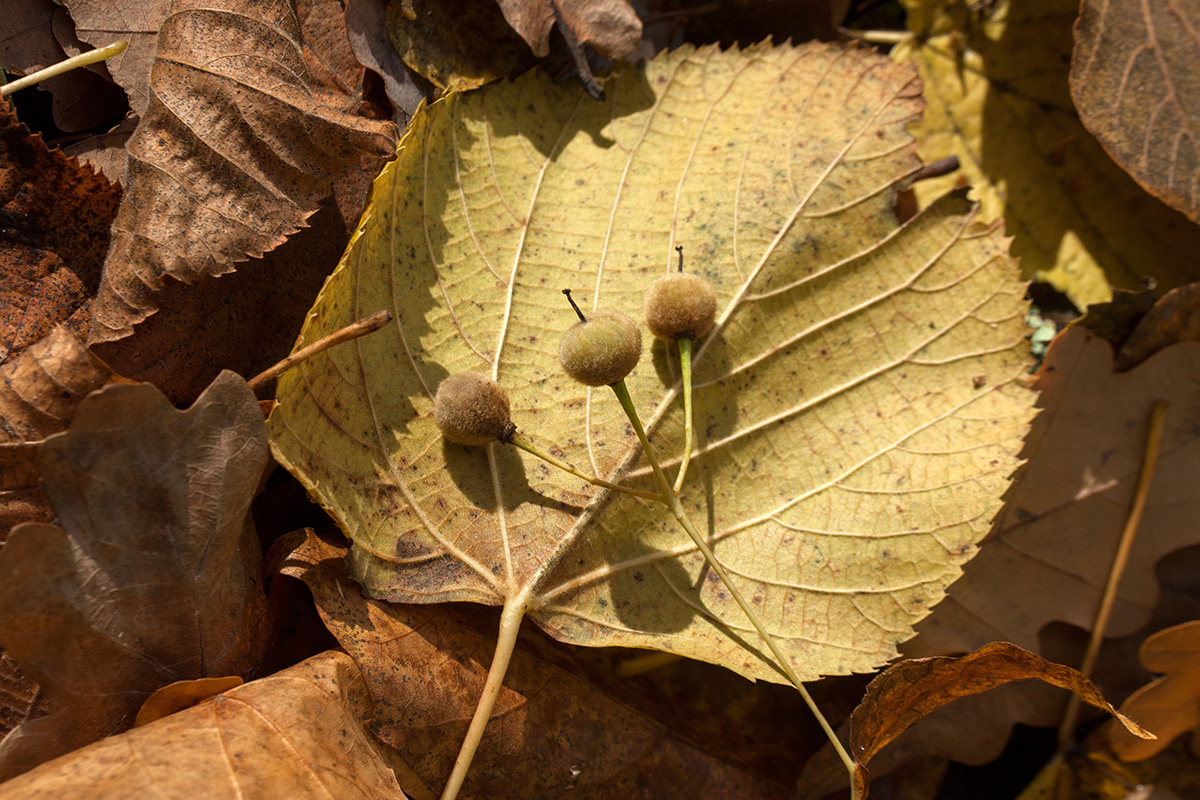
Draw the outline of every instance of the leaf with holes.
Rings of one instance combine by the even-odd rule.
[[[571,286],[588,309],[618,309],[639,317],[643,294],[655,276],[674,267],[674,245],[685,245],[689,269],[708,277],[720,296],[716,328],[695,345],[697,450],[681,500],[804,680],[879,667],[956,578],[998,509],[1032,411],[1032,393],[1017,382],[1027,367],[1023,288],[1000,231],[977,224],[974,207],[950,195],[898,229],[889,205],[894,186],[920,166],[905,127],[922,109],[913,72],[868,51],[813,43],[728,51],[684,48],[612,75],[603,105],[536,74],[469,94],[449,96],[418,113],[394,163],[377,179],[374,199],[342,263],[319,297],[301,339],[307,343],[380,306],[395,314],[391,328],[311,360],[281,379],[270,430],[276,457],[304,482],[353,539],[349,568],[371,596],[399,602],[471,601],[505,605],[511,619],[527,614],[559,639],[582,644],[656,648],[723,665],[750,677],[781,681],[758,636],[669,513],[653,502],[597,488],[501,444],[470,448],[443,442],[432,417],[432,396],[444,376],[468,370],[490,374],[509,392],[515,425],[559,456],[612,481],[652,491],[648,466],[613,393],[574,384],[555,358],[560,336],[576,320],[559,292]],[[683,426],[680,381],[666,346],[659,341],[626,382],[669,473],[678,468]]]

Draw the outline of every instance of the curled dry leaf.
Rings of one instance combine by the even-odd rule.
[[[461,796],[479,798],[603,798],[691,796],[762,798],[786,796],[785,788],[733,766],[687,742],[659,724],[560,669],[519,649]],[[311,532],[297,532],[277,541],[272,560],[276,571],[305,581],[326,624],[362,670],[376,706],[372,730],[400,753],[418,784],[410,789],[402,776],[401,785],[413,795],[441,785],[449,773],[483,685],[492,648],[488,638],[431,609],[367,600],[345,573],[345,550],[325,543]]]
[[[358,61],[381,76],[384,82],[387,94],[394,107],[394,119],[403,129],[421,101],[427,99],[426,90],[431,88],[409,70],[392,46],[388,38],[379,34],[387,29],[386,20],[388,0],[345,0],[345,20],[352,49]]]
[[[1200,23],[1200,13],[1192,3],[1115,3],[1083,0],[1074,28],[1074,49],[1071,60],[1070,81],[1072,95],[1084,126],[1097,137],[1109,154],[1147,190],[1200,223],[1200,75],[1195,67],[1200,51],[1195,32]]]
[[[235,264],[275,248],[305,223],[340,172],[367,154],[382,158],[394,153],[394,125],[362,119],[322,105],[314,96],[300,43],[299,24],[291,4],[269,0],[221,0],[215,3],[176,2],[159,35],[146,114],[129,142],[126,197],[117,216],[101,289],[95,303],[90,341],[97,342],[121,338],[158,307],[154,296],[168,277],[189,283],[199,278],[232,272]]]
[[[171,0],[71,0],[68,7],[78,38],[93,47],[101,47],[118,40],[128,41],[128,47],[124,52],[106,61],[105,65],[115,81],[125,92],[134,114],[143,115],[148,106],[151,65],[154,58],[160,28],[167,16]]]
[[[79,41],[67,10],[53,0],[23,0],[5,4],[5,12],[0,19],[0,65],[7,71],[28,74],[60,62],[79,52],[90,48]],[[104,65],[97,64],[48,79],[40,83],[36,89],[23,91],[50,92],[53,123],[63,132],[83,131],[120,118],[126,108],[123,93],[113,82]]]
[[[0,363],[42,338],[62,321],[78,336],[85,337],[90,323],[90,302],[99,285],[101,269],[109,244],[109,230],[121,197],[121,188],[59,151],[48,148],[40,135],[32,135],[20,121],[7,101],[0,101]]]
[[[125,800],[131,797],[152,797],[164,800],[188,800],[199,797],[209,800],[302,800],[403,798],[394,776],[381,757],[378,745],[362,725],[371,714],[371,704],[358,669],[347,655],[328,651],[274,675],[237,687],[174,715],[83,748],[3,784],[5,800]]]
[[[1109,729],[1109,741],[1115,753],[1125,760],[1136,761],[1151,758],[1166,748],[1174,738],[1200,725],[1200,621],[1191,621],[1159,632],[1147,638],[1140,651],[1141,662],[1149,671],[1166,674],[1137,691],[1123,702],[1122,712],[1137,719],[1158,736],[1157,741],[1147,741],[1133,736],[1119,728]]]
[[[569,26],[579,42],[589,44],[601,55],[609,59],[620,59],[630,54],[636,46],[642,34],[642,24],[632,6],[625,0],[554,0],[565,24]],[[547,0],[496,0],[509,24],[529,46],[535,56],[540,58],[548,55],[551,30],[556,21],[551,3]]]
[[[1194,283],[1168,291],[1153,305],[1139,321],[1119,351],[1115,363],[1115,370],[1125,371],[1143,362],[1152,355],[1173,344],[1184,341],[1200,341],[1200,283]]]
[[[958,156],[963,169],[945,177],[916,183],[914,190],[923,205],[952,186],[969,182],[983,206],[984,219],[1003,218],[1025,275],[1051,282],[1081,309],[1110,298],[1111,286],[1140,290],[1149,275],[1162,290],[1197,280],[1194,254],[1200,251],[1200,228],[1144,191],[1102,148],[1078,120],[1070,94],[1067,65],[1072,50],[1071,25],[1079,12],[1079,0],[981,4],[981,15],[957,14],[958,4],[928,2],[905,0],[911,12],[908,25],[917,36],[893,49],[892,58],[918,66],[929,103],[924,119],[913,129],[926,163],[951,155]]]
[[[188,411],[177,411],[152,385],[112,385],[91,394],[80,403],[68,431],[45,440],[36,464],[62,527],[33,523],[14,527],[0,555],[0,644],[46,691],[53,713],[18,727],[0,743],[0,777],[9,778],[51,758],[128,727],[145,697],[162,685],[185,678],[249,673],[259,661],[264,600],[258,577],[258,545],[247,511],[267,459],[261,411],[243,380],[225,372]]]
[[[653,488],[650,471],[613,393],[572,383],[558,362],[559,336],[576,321],[560,291],[575,286],[586,306],[640,315],[644,293],[658,273],[675,269],[675,243],[687,243],[695,267],[719,294],[718,326],[697,344],[695,410],[700,441],[681,500],[804,678],[871,670],[886,661],[959,573],[998,508],[1032,410],[1032,394],[1018,382],[1027,368],[1023,290],[999,230],[977,226],[971,204],[950,195],[898,230],[889,208],[889,188],[919,167],[905,128],[921,104],[912,74],[867,51],[814,44],[727,51],[683,48],[611,77],[607,105],[537,74],[442,100],[415,117],[397,161],[384,170],[361,228],[309,317],[301,340],[308,343],[382,307],[393,311],[391,327],[309,361],[281,377],[270,428],[277,457],[309,487],[354,540],[350,570],[372,595],[400,602],[472,601],[521,608],[563,642],[660,648],[774,681],[783,680],[740,610],[668,511],[634,497],[598,489],[499,444],[473,449],[445,444],[431,414],[433,393],[445,374],[475,370],[493,376],[511,397],[514,423],[577,465],[642,490]],[[669,471],[676,470],[683,447],[682,389],[661,343],[626,381]]]
[[[465,91],[504,77],[513,77],[534,65],[529,49],[518,35],[506,24],[499,8],[491,2],[474,0],[406,0],[387,4],[386,27],[389,41],[406,66],[443,90]]]
[[[245,683],[240,676],[222,676],[174,682],[158,689],[143,703],[136,716],[134,726],[139,727],[196,705],[212,696],[225,692]]]
[[[860,767],[859,779],[866,779],[862,769],[885,746],[916,721],[938,708],[960,698],[985,692],[1012,681],[1033,679],[1074,692],[1089,704],[1110,711],[1129,733],[1147,740],[1154,737],[1107,702],[1094,684],[1075,669],[1051,662],[1008,642],[994,642],[964,656],[905,660],[887,669],[870,683],[863,700],[850,718],[850,752]]]

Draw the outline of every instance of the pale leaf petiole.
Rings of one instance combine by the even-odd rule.
[[[501,690],[503,681],[513,654],[521,622],[525,614],[528,595],[523,593],[517,597],[506,602],[503,608],[496,648],[489,669],[482,694],[457,757],[451,774],[442,792],[441,800],[454,800],[459,792],[483,735]]]

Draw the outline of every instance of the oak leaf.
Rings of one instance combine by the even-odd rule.
[[[1151,277],[1161,290],[1196,280],[1193,253],[1200,251],[1200,228],[1144,191],[1115,163],[1079,121],[1069,94],[1067,63],[1072,51],[1071,26],[1079,10],[1078,0],[1053,0],[1039,3],[1001,2],[982,5],[982,17],[968,20],[962,4],[906,0],[913,37],[892,50],[893,59],[918,67],[929,103],[923,119],[914,129],[922,158],[928,162],[952,155],[958,156],[962,170],[941,178],[919,182],[913,189],[924,204],[953,186],[969,183],[983,206],[984,219],[1003,218],[1025,275],[1050,282],[1081,308],[1110,299],[1111,287],[1141,289]]]
[[[740,769],[686,741],[646,716],[530,653],[518,650],[463,793],[471,797],[602,797],[711,795],[744,798],[785,797],[785,788]],[[293,533],[278,541],[270,561],[274,571],[305,581],[324,621],[362,671],[376,707],[370,729],[399,752],[413,774],[400,785],[415,796],[440,785],[450,771],[485,678],[492,645],[487,638],[433,609],[367,600],[344,572],[345,547],[331,546],[310,531]]]
[[[261,413],[250,389],[237,376],[225,372],[188,411],[176,411],[155,388],[147,385],[112,385],[91,394],[79,404],[69,429],[44,441],[36,465],[62,527],[30,522],[14,528],[0,554],[0,644],[47,693],[52,714],[19,726],[0,742],[0,776],[8,778],[51,758],[128,727],[145,696],[162,685],[184,678],[249,673],[259,661],[264,600],[259,580],[258,544],[247,511],[268,458]]]
[[[1108,153],[1148,191],[1200,223],[1200,102],[1195,99],[1200,87],[1195,66],[1200,56],[1200,45],[1193,34],[1200,20],[1195,7],[1189,4],[1124,4],[1083,0],[1075,26],[1070,75],[1071,93],[1083,125],[1097,137]]]
[[[1115,728],[1109,730],[1109,741],[1115,753],[1127,761],[1137,761],[1151,758],[1166,748],[1174,738],[1200,725],[1200,621],[1191,621],[1159,632],[1146,639],[1140,651],[1141,662],[1149,670],[1163,675],[1134,693],[1122,705],[1122,712],[1133,716],[1158,735],[1157,741],[1146,741]]]
[[[1110,345],[1076,325],[1055,339],[1037,379],[1042,413],[1036,418],[1023,455],[1029,459],[990,535],[934,615],[917,625],[919,635],[902,647],[907,656],[926,656],[971,651],[998,639],[1041,653],[1047,626],[1054,621],[1090,631],[1140,474],[1149,417],[1154,404],[1162,399],[1168,406],[1162,448],[1135,542],[1105,634],[1110,638],[1128,636],[1146,625],[1160,593],[1155,567],[1169,553],[1200,543],[1200,500],[1196,495],[1193,476],[1200,473],[1200,435],[1191,412],[1200,400],[1200,343],[1187,342],[1168,347],[1128,372],[1115,373]],[[1062,715],[1054,695],[1035,684],[1024,684],[962,701],[970,708],[947,708],[925,719],[896,745],[973,764],[988,762],[1000,753],[1016,721],[1035,726],[1057,725]]]
[[[126,197],[117,216],[101,289],[94,306],[91,343],[121,338],[157,308],[156,294],[168,277],[185,283],[234,271],[234,263],[258,256],[282,244],[317,208],[337,175],[365,155],[385,158],[393,153],[395,130],[391,123],[362,119],[320,104],[314,94],[300,43],[300,27],[291,4],[259,0],[222,0],[216,3],[175,2],[159,33],[146,113],[128,144]]]
[[[696,407],[699,448],[682,500],[804,678],[872,670],[889,659],[970,558],[998,508],[1032,409],[1032,395],[1017,382],[1027,367],[1022,290],[1000,231],[977,225],[970,203],[950,195],[898,230],[889,207],[890,187],[919,167],[905,125],[921,108],[913,75],[866,51],[814,44],[730,51],[682,49],[612,76],[610,104],[589,103],[577,90],[535,75],[437,102],[415,118],[398,157],[375,184],[374,204],[311,314],[301,339],[310,342],[371,309],[391,308],[394,327],[308,362],[282,378],[270,427],[276,458],[298,476],[354,540],[350,571],[371,596],[402,602],[474,601],[523,610],[564,642],[660,648],[779,682],[757,636],[669,514],[628,495],[611,495],[501,446],[466,448],[444,443],[432,418],[432,394],[447,373],[481,371],[492,374],[511,396],[514,423],[568,460],[638,488],[652,488],[649,471],[617,402],[606,389],[589,390],[565,379],[557,360],[558,337],[575,322],[559,291],[574,286],[588,309],[608,308],[640,315],[643,293],[657,274],[675,268],[674,244],[686,244],[690,268],[713,282],[719,297],[718,327],[696,346]],[[661,343],[626,382],[670,470],[682,448],[681,384]]]
[[[371,704],[358,669],[347,655],[328,651],[274,675],[237,687],[171,716],[96,743],[37,768],[0,786],[8,800],[54,797],[63,800],[120,800],[141,796],[178,800],[202,797],[213,800],[305,800],[321,798],[404,798],[380,752],[380,747],[361,724],[370,715]]]

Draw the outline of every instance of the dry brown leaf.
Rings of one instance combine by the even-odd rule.
[[[1200,103],[1195,99],[1200,88],[1200,75],[1196,68],[1200,47],[1195,34],[1200,25],[1200,8],[1193,3],[1117,3],[1083,0],[1074,29],[1075,41],[1070,74],[1071,94],[1084,126],[1093,133],[1116,162],[1129,172],[1146,190],[1200,223]]]
[[[497,5],[476,0],[391,0],[386,9],[386,31],[395,51],[408,67],[441,89],[449,91],[466,91],[504,77],[514,77],[535,64],[525,43],[506,23]]]
[[[189,404],[224,368],[249,377],[271,366],[290,352],[311,303],[348,242],[347,228],[357,222],[368,186],[343,192],[344,178],[336,189],[345,211],[328,204],[311,217],[307,226],[271,252],[234,273],[217,279],[204,279],[191,286],[171,280],[155,298],[160,310],[137,326],[130,337],[94,345],[92,349],[122,375],[154,384],[176,404]],[[369,178],[376,172],[368,165]]]
[[[106,133],[96,135],[63,147],[64,153],[78,158],[80,162],[89,165],[115,183],[123,184],[125,179],[125,160],[127,143],[138,123],[138,118],[131,114]]]
[[[302,47],[314,95],[323,105],[353,114],[363,99],[363,79],[365,72],[363,65],[356,59],[350,43],[343,0],[299,0],[296,4],[302,35]]]
[[[1132,694],[1121,707],[1123,712],[1134,717],[1159,736],[1157,741],[1143,741],[1118,728],[1109,729],[1109,742],[1117,755],[1128,761],[1139,761],[1153,757],[1166,748],[1174,738],[1200,725],[1200,621],[1191,621],[1159,632],[1146,639],[1140,651],[1141,662],[1149,671],[1166,674]]]
[[[100,283],[100,273],[109,241],[109,229],[121,197],[121,188],[59,151],[47,148],[40,135],[30,134],[6,101],[0,101],[0,363],[47,335],[54,326],[65,321],[75,334],[85,336],[90,322],[89,301]]]
[[[337,175],[365,154],[383,158],[394,153],[395,129],[390,123],[360,119],[320,104],[314,96],[300,43],[301,31],[291,5],[270,0],[223,0],[203,6],[177,2],[161,28],[147,111],[128,145],[127,194],[113,227],[113,241],[93,315],[91,342],[110,341],[130,334],[132,326],[157,310],[156,294],[168,277],[188,282],[233,271],[233,263],[262,255],[283,243],[316,210]]]
[[[626,0],[555,0],[563,19],[580,43],[590,44],[600,55],[613,60],[624,58],[632,52],[641,37],[642,25],[636,13]],[[549,54],[549,37],[556,18],[549,0],[496,0],[509,24],[529,46],[535,56],[542,58]]]
[[[23,0],[5,4],[5,12],[0,19],[0,67],[27,74],[60,62],[80,49],[86,49],[75,36],[73,24],[66,10],[51,0]],[[104,65],[98,64],[51,78],[38,84],[38,90],[50,93],[52,117],[56,126],[64,132],[83,131],[119,117],[125,112],[124,95],[120,88],[114,84]]]
[[[1170,291],[1157,301],[1141,319],[1119,351],[1114,366],[1119,371],[1125,371],[1141,363],[1164,348],[1181,341],[1200,341],[1200,283],[1193,283]]]
[[[1035,679],[1076,693],[1087,703],[1108,710],[1132,734],[1148,739],[1152,736],[1109,704],[1095,685],[1075,669],[1050,662],[1024,649],[1006,642],[994,642],[962,657],[939,657],[905,660],[889,668],[872,680],[862,701],[850,718],[850,752],[860,767],[856,780],[865,780],[864,766],[884,747],[920,718],[957,699],[982,693],[1016,680]]]
[[[581,798],[707,795],[744,798],[784,796],[784,788],[742,771],[676,737],[670,731],[557,668],[518,649],[461,797],[504,797]],[[277,542],[278,572],[305,580],[327,625],[362,669],[375,703],[374,731],[400,753],[424,787],[440,787],[451,768],[482,687],[493,646],[490,635],[467,630],[430,607],[397,605],[366,599],[344,571],[345,550],[325,543],[314,535],[299,532]]]
[[[1194,423],[1194,410],[1200,403],[1200,343],[1184,343],[1167,348],[1130,372],[1114,374],[1109,344],[1075,326],[1054,341],[1038,379],[1041,412],[1026,443],[1027,464],[991,534],[936,612],[917,626],[919,635],[901,648],[909,656],[971,651],[993,640],[1005,640],[1037,652],[1041,629],[1056,620],[1090,631],[1140,472],[1150,409],[1161,398],[1168,403],[1163,446],[1130,562],[1123,577],[1107,636],[1125,636],[1144,626],[1159,594],[1154,566],[1165,554],[1200,542],[1200,501],[1193,476],[1200,474],[1200,431]],[[1037,725],[1056,725],[1062,711],[1033,684],[1002,688],[992,695],[965,700],[970,710],[948,709],[922,722],[920,751],[941,754],[966,763],[981,763],[996,757],[1015,722]]]
[[[82,398],[116,377],[107,365],[88,352],[81,342],[60,326],[14,359],[0,367],[0,543],[5,540],[10,529],[18,523],[34,521],[47,522],[54,518],[35,463],[41,440],[67,428]]]
[[[134,728],[146,725],[195,705],[213,696],[230,690],[245,683],[240,676],[221,676],[178,681],[159,688],[149,696],[138,711],[134,723]]]
[[[149,79],[160,27],[167,16],[171,0],[71,0],[68,7],[78,38],[92,47],[101,47],[118,40],[128,41],[128,47],[124,52],[108,60],[106,66],[116,82],[125,92],[130,106],[137,115],[145,113],[149,100]],[[68,45],[64,43],[64,48],[70,52]]]
[[[427,98],[431,88],[411,72],[402,61],[386,36],[380,34],[386,30],[386,10],[389,0],[346,0],[345,17],[352,49],[359,62],[375,72],[383,79],[387,94],[394,107],[394,119],[400,127],[405,127],[421,101]]]
[[[2,786],[6,800],[53,798],[57,800],[124,800],[131,797],[153,797],[162,800],[182,800],[202,797],[208,800],[326,800],[330,798],[403,798],[395,778],[380,756],[378,745],[361,725],[370,715],[370,700],[357,667],[344,653],[326,652],[277,674],[234,689],[170,717],[94,744],[34,770]]]
[[[0,643],[45,690],[53,713],[18,727],[0,743],[0,778],[11,777],[38,764],[127,727],[147,694],[168,682],[207,675],[247,674],[261,656],[262,594],[258,577],[258,544],[247,511],[268,458],[262,416],[250,390],[239,377],[226,372],[186,411],[175,410],[154,386],[110,385],[79,402],[69,430],[45,440],[36,464],[62,528],[34,522],[14,527],[0,555]]]
[[[0,653],[0,738],[21,724],[45,715],[48,710],[45,696],[38,684],[26,676],[14,660],[5,653]]]

